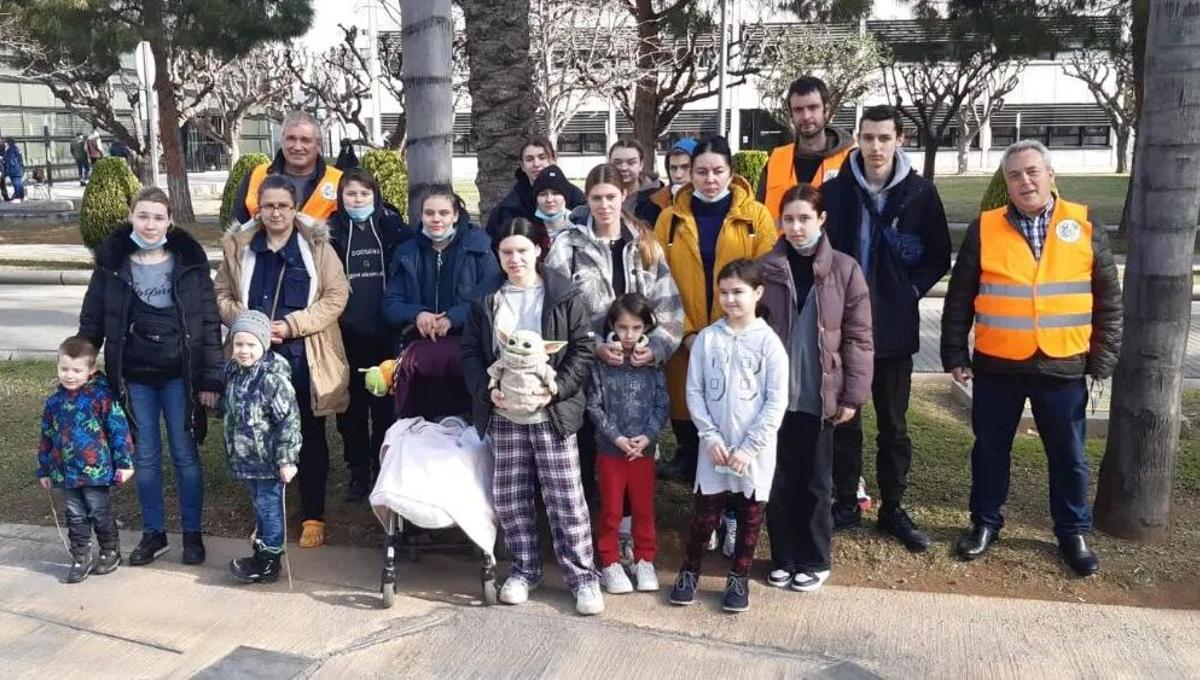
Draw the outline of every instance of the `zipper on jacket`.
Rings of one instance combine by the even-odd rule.
[[[441,251],[436,251],[435,287],[435,312],[439,313],[442,311],[440,305],[440,283],[443,260]]]

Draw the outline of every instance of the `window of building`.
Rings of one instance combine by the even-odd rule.
[[[1079,126],[1068,126],[1056,125],[1054,126],[1049,126],[1049,140],[1046,144],[1051,147],[1076,147],[1081,146],[1081,132],[1082,128]]]
[[[557,149],[560,154],[596,154],[603,155],[606,151],[606,137],[604,133],[583,132],[579,133],[564,133],[559,134]]]
[[[1016,128],[1013,126],[1006,126],[1000,127],[992,126],[992,147],[1006,147],[1016,142]]]
[[[1082,130],[1082,146],[1087,147],[1105,147],[1109,146],[1110,126],[1084,126]]]

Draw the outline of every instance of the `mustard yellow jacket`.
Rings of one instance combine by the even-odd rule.
[[[669,207],[662,212],[655,226],[655,234],[666,254],[667,263],[680,293],[684,310],[684,339],[723,317],[717,293],[715,274],[731,261],[741,258],[757,259],[772,249],[778,237],[778,231],[767,207],[755,199],[750,184],[743,178],[735,175],[731,184],[731,205],[718,237],[714,266],[712,306],[707,304],[706,278],[700,253],[698,228],[691,208],[693,188],[689,185],[680,190]],[[687,409],[685,390],[688,356],[687,348],[683,344],[667,364],[668,387],[671,398],[671,418],[676,419],[690,419]]]

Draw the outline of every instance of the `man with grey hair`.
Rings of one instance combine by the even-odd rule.
[[[1002,168],[1009,199],[1007,205],[983,212],[968,228],[955,265],[944,304],[941,341],[942,364],[961,385],[973,381],[972,426],[976,441],[971,454],[972,486],[970,500],[971,528],[957,544],[958,557],[969,560],[983,556],[1004,526],[1003,505],[1007,502],[1012,442],[1028,399],[1048,459],[1051,514],[1061,556],[1072,570],[1085,577],[1099,570],[1099,562],[1084,540],[1093,523],[1088,498],[1090,470],[1084,453],[1088,376],[1100,381],[1113,375],[1121,345],[1122,303],[1120,284],[1104,226],[1089,216],[1088,208],[1056,196],[1049,152],[1041,142],[1026,140],[1010,145],[1003,155]],[[973,357],[967,340],[973,325],[975,334]]]
[[[258,187],[267,175],[281,175],[293,185],[296,203],[301,208],[298,217],[309,220],[325,220],[336,211],[341,171],[325,164],[322,154],[322,129],[317,120],[308,112],[294,111],[285,115],[280,132],[280,148],[272,162],[258,166],[242,180],[233,202],[232,216],[239,224],[248,221],[258,213]]]

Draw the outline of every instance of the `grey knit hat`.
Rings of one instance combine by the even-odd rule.
[[[230,328],[230,335],[240,332],[249,333],[257,338],[265,351],[270,348],[271,328],[271,321],[264,313],[254,310],[247,310],[239,314]]]

